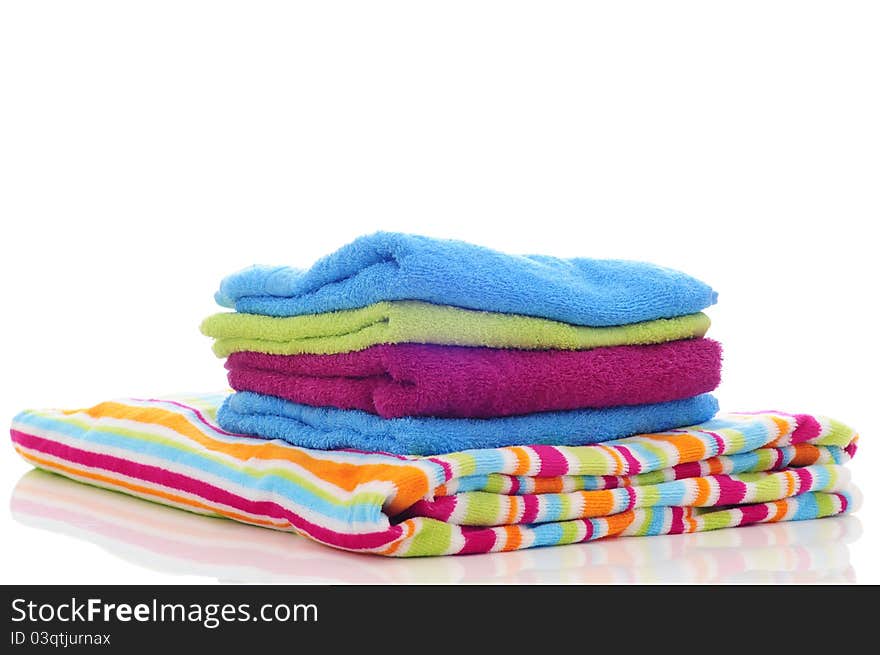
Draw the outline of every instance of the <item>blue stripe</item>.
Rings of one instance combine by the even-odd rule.
[[[559,544],[563,536],[563,529],[559,523],[543,523],[545,524],[536,525],[532,527],[535,537],[534,546],[550,546]]]
[[[646,528],[644,534],[650,536],[662,534],[664,523],[664,519],[667,512],[666,508],[658,508],[648,510],[649,514],[647,520]]]

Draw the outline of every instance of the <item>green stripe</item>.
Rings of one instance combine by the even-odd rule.
[[[560,538],[559,545],[569,544],[577,542],[579,538],[578,521],[567,521],[559,523],[562,533]]]
[[[838,421],[831,419],[823,419],[828,421],[830,429],[828,434],[823,436],[815,441],[810,443],[825,445],[834,445],[842,447],[848,446],[855,436],[854,430],[850,427]]]
[[[411,537],[409,548],[403,553],[407,556],[430,556],[447,554],[451,546],[453,525],[433,519],[421,519],[415,534]]]
[[[734,524],[734,513],[730,510],[721,510],[704,513],[701,516],[704,528],[706,531],[730,527]]]
[[[824,493],[816,493],[814,496],[817,506],[818,518],[829,516],[835,514],[837,511],[838,506],[835,500],[835,497],[830,494]]]
[[[466,503],[465,515],[462,519],[462,525],[479,526],[497,525],[500,520],[502,501],[506,496],[482,492],[468,492],[457,495],[456,503]]]
[[[585,447],[575,447],[566,449],[566,453],[573,456],[577,461],[578,464],[575,470],[569,471],[570,474],[577,475],[611,475],[614,473],[609,470],[609,456],[603,453],[594,447],[587,446]]]

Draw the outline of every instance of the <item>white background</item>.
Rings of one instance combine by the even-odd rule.
[[[830,414],[861,429],[861,448],[851,470],[866,499],[858,518],[864,533],[847,548],[856,580],[880,583],[878,494],[877,225],[880,212],[880,11],[873,2],[398,2],[153,2],[5,2],[0,10],[0,201],[3,369],[0,417],[7,422],[21,407],[87,406],[110,397],[225,388],[224,370],[196,326],[213,308],[212,295],[223,275],[255,262],[304,265],[363,233],[384,229],[460,238],[513,252],[647,259],[684,270],[712,284],[720,294],[710,335],[725,343],[725,380],[718,393],[724,410],[778,409]],[[0,505],[0,582],[185,582],[217,579],[216,571],[134,564],[86,540],[21,525]],[[5,503],[27,468],[7,443],[0,448],[0,498]],[[551,549],[540,560],[551,570],[558,564]],[[504,579],[505,554],[490,562]]]

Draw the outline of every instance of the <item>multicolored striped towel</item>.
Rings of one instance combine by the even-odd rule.
[[[420,556],[490,552],[588,541],[613,536],[693,532],[764,522],[818,518],[852,511],[853,497],[843,465],[855,452],[857,436],[851,428],[828,418],[772,412],[721,415],[699,426],[631,437],[598,445],[571,447],[532,446],[478,450],[431,457],[406,457],[351,451],[321,451],[298,448],[281,441],[258,440],[228,433],[216,426],[216,412],[225,394],[206,394],[160,400],[119,400],[82,410],[24,411],[13,420],[11,437],[19,454],[36,466],[84,482],[200,513],[298,533],[336,548],[395,556]]]

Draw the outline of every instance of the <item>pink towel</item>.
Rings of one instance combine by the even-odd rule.
[[[619,346],[580,351],[547,350],[531,351],[418,344],[377,345],[362,351],[328,355],[270,355],[253,352],[234,352],[226,362],[229,382],[233,389],[277,396],[303,404],[361,410],[385,417],[422,416],[487,418],[550,411],[656,403],[687,398],[713,390],[720,382],[721,348],[717,342],[703,338],[640,346]]]

